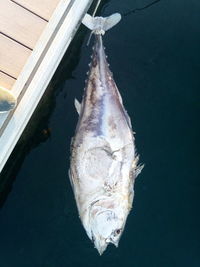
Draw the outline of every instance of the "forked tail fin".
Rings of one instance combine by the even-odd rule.
[[[82,21],[82,23],[94,33],[96,34],[100,34],[102,35],[108,30],[117,24],[121,19],[121,15],[119,13],[115,13],[107,17],[93,17],[87,13],[84,17]]]

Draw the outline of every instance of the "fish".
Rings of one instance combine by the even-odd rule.
[[[125,226],[127,217],[131,209],[134,195],[134,183],[135,179],[142,169],[144,165],[138,165],[138,156],[136,152],[134,135],[131,124],[131,121],[123,105],[122,99],[109,67],[102,38],[105,32],[119,22],[122,17],[118,12],[108,17],[92,17],[87,13],[82,22],[94,33],[95,39],[88,77],[81,104],[75,98],[75,106],[78,113],[79,117],[74,136],[71,142],[71,154],[69,175],[75,198],[80,218],[88,236],[93,242],[100,255],[105,251],[109,243],[113,244],[117,247]]]

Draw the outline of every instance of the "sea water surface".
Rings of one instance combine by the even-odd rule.
[[[70,140],[74,133],[78,117],[74,107],[74,97],[81,99],[88,69],[93,38],[90,47],[85,46],[90,33],[82,25],[53,78],[39,106],[1,176],[1,197],[0,220],[0,267],[101,267],[200,267],[200,262],[199,167],[199,134],[200,84],[200,0],[162,0],[145,9],[129,13],[133,9],[139,9],[149,4],[150,0],[105,1],[100,11],[102,16],[118,11],[123,14],[122,21],[105,35],[104,42],[110,66],[136,133],[136,144],[141,162],[145,163],[145,167],[135,183],[135,195],[133,208],[128,218],[126,227],[117,249],[111,244],[101,258],[87,236],[80,222],[68,176],[70,149]]]

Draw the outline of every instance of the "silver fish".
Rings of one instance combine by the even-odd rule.
[[[113,243],[117,247],[120,238],[124,228],[127,217],[132,206],[134,192],[133,187],[135,179],[141,170],[143,166],[137,166],[138,158],[135,147],[133,133],[129,116],[124,108],[120,94],[115,83],[107,62],[102,40],[102,35],[120,20],[121,16],[117,13],[107,18],[97,17],[94,18],[87,15],[83,22],[87,26],[92,30],[95,36],[95,41],[88,79],[81,104],[75,99],[75,105],[79,114],[79,118],[74,138],[72,139],[71,150],[70,178],[76,201],[80,218],[89,238],[93,241],[100,254],[103,253],[109,243]]]

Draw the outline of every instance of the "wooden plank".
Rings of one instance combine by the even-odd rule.
[[[61,25],[60,24],[61,19],[64,15],[66,11],[66,10],[70,9],[70,4],[72,0],[61,0],[56,8],[54,13],[49,21],[40,38],[36,45],[23,69],[18,77],[18,79],[13,88],[13,90],[16,96],[22,95],[22,90],[25,90],[22,88],[27,88],[29,82],[35,74],[36,69],[36,65],[38,69],[38,67],[42,61],[44,55],[48,49],[57,32]]]
[[[5,74],[0,71],[0,87],[3,87],[7,89],[11,89],[16,80]]]
[[[17,78],[21,70],[26,62],[28,58],[32,51],[22,46],[10,39],[0,34],[0,70],[16,78]]]
[[[49,20],[53,12],[60,1],[61,0],[10,0],[17,3],[23,6],[33,12],[37,14],[43,18],[47,20]]]
[[[47,23],[47,22],[26,10],[12,2],[7,0],[0,0],[0,32],[1,32],[27,46],[28,47],[33,49],[38,39],[41,34]]]

